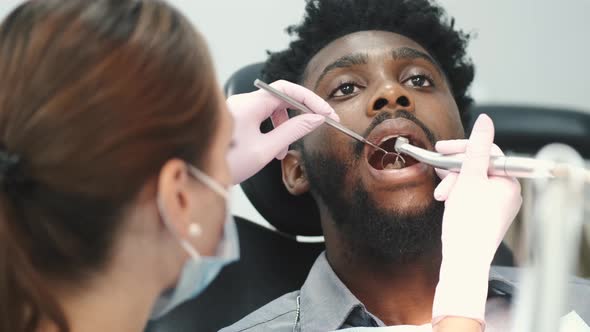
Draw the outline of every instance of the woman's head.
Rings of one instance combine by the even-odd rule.
[[[108,270],[129,236],[148,238],[163,254],[181,251],[166,245],[176,240],[166,230],[159,213],[165,214],[169,225],[179,236],[186,237],[189,222],[202,221],[203,236],[192,244],[203,254],[211,254],[221,235],[224,209],[222,198],[189,175],[188,162],[223,184],[230,184],[225,157],[231,134],[231,121],[216,82],[206,44],[183,16],[161,1],[101,0],[90,1],[62,0],[28,1],[13,11],[0,26],[0,143],[4,154],[18,156],[18,160],[1,179],[0,202],[0,296],[0,330],[32,330],[39,320],[49,319],[62,326],[68,325],[53,290],[66,284],[79,289],[99,272]],[[177,254],[178,260],[187,259],[183,254]]]

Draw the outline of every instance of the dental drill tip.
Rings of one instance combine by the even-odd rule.
[[[398,137],[395,143],[395,147],[394,145],[395,150],[397,153],[401,153],[403,152],[401,149],[403,145],[408,144],[409,144],[409,140],[407,138],[403,137]]]

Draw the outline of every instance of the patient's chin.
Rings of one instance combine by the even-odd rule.
[[[441,224],[444,205],[430,198],[421,200],[414,196],[415,201],[408,200],[401,210],[398,202],[384,203],[384,200],[378,200],[358,182],[352,191],[351,199],[344,199],[333,196],[324,196],[325,203],[337,227],[348,243],[344,246],[349,249],[351,254],[363,260],[370,260],[377,263],[405,263],[413,260],[420,256],[439,250],[440,246]]]

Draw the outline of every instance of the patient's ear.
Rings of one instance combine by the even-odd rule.
[[[309,192],[309,183],[306,174],[304,167],[303,169],[302,157],[300,152],[296,150],[290,150],[282,161],[281,163],[283,183],[288,191],[293,195],[297,196]]]

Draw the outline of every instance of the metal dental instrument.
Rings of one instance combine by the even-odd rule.
[[[523,157],[491,156],[488,172],[489,175],[514,177],[521,178],[549,178],[558,177],[568,172],[568,165],[555,162]],[[427,150],[411,145],[406,137],[398,137],[395,145],[395,149],[398,153],[407,155],[421,162],[437,168],[456,172],[460,171],[464,157],[461,155],[445,155]],[[585,170],[586,177],[585,182],[590,183],[590,171]]]
[[[326,117],[325,123],[345,134],[372,147],[377,150],[381,151],[385,154],[382,159],[382,165],[387,160],[385,156],[394,155],[396,159],[395,160],[397,163],[399,157],[405,165],[405,160],[399,153],[386,151],[386,150],[372,143],[360,135],[328,117]],[[255,86],[268,92],[274,96],[284,101],[300,111],[315,114],[309,108],[295,100],[289,96],[276,89],[275,89],[257,78],[254,83]]]

